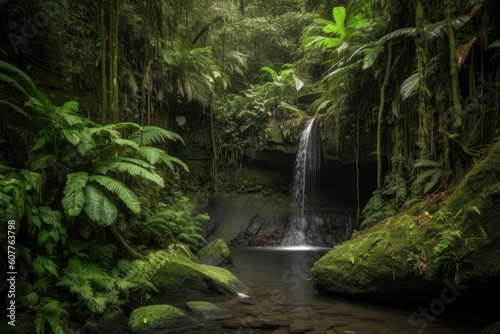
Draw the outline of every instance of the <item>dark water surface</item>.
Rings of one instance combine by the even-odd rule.
[[[321,295],[314,290],[309,278],[309,272],[314,262],[328,250],[324,249],[310,249],[294,250],[281,248],[232,248],[232,255],[234,266],[231,271],[251,288],[247,296],[232,297],[188,296],[159,296],[155,298],[156,304],[167,303],[183,309],[186,301],[193,300],[211,301],[230,315],[229,319],[206,322],[205,326],[185,333],[264,333],[283,334],[302,329],[311,329],[306,333],[339,334],[407,334],[411,333],[440,334],[465,334],[480,333],[480,331],[462,323],[442,317],[432,317],[420,314],[418,309],[395,309],[372,304],[366,304],[343,298]],[[116,331],[112,333],[122,333],[125,331]]]

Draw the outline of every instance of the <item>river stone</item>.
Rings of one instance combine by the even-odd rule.
[[[260,317],[252,318],[247,322],[249,326],[256,329],[271,330],[276,329],[280,327],[280,320],[272,316],[266,316],[264,317]]]
[[[137,308],[130,315],[128,327],[129,331],[133,333],[150,333],[156,330],[169,330],[180,331],[198,327],[200,324],[198,320],[187,315],[182,311],[170,305],[151,305]]]
[[[214,304],[209,302],[203,301],[191,301],[186,303],[186,309],[192,314],[196,317],[205,320],[218,320],[227,318],[229,316],[225,312]]]
[[[290,334],[291,333],[303,333],[314,330],[314,326],[308,322],[299,319],[295,319],[291,324],[288,330]]]
[[[248,292],[249,288],[230,272],[223,268],[202,264],[196,263],[186,256],[181,254],[177,254],[161,267],[159,269],[153,280],[159,291],[166,293],[183,294],[211,294],[234,295]]]
[[[209,265],[225,267],[232,266],[233,263],[230,254],[230,250],[228,246],[222,239],[219,238],[214,240],[198,251],[197,255],[202,263]]]

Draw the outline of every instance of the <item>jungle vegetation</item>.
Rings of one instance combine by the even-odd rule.
[[[131,296],[146,296],[156,290],[149,279],[173,252],[197,248],[201,239],[198,223],[208,217],[196,214],[184,193],[189,176],[186,164],[168,152],[185,142],[211,149],[211,192],[217,191],[217,169],[228,164],[243,164],[244,157],[263,146],[268,122],[317,115],[323,117],[323,131],[336,133],[345,128],[360,154],[362,133],[376,141],[377,189],[364,209],[358,206],[358,217],[364,228],[396,213],[414,199],[451,189],[500,136],[499,114],[500,49],[499,4],[493,0],[408,1],[404,0],[229,0],[128,0],[75,1],[71,0],[35,0],[27,2],[1,0],[0,7],[1,24],[0,61],[0,219],[3,223],[0,238],[7,241],[7,221],[15,219],[19,307],[25,317],[34,319],[37,333],[61,333],[70,312],[82,306],[100,315],[107,309],[142,303]],[[300,104],[298,96],[320,92],[320,97],[308,107]],[[148,249],[164,249],[164,257],[148,257]]]

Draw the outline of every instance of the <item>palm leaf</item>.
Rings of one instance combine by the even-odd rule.
[[[65,212],[68,217],[74,217],[79,216],[85,204],[85,196],[83,190],[87,183],[88,179],[88,173],[84,172],[75,172],[67,175],[67,180],[65,188],[63,193],[65,195],[62,200],[62,204]]]
[[[89,181],[97,183],[110,192],[117,195],[120,200],[133,212],[137,214],[141,211],[140,201],[139,200],[132,190],[123,183],[111,177],[106,176],[102,175],[92,175],[88,177]],[[116,210],[116,208],[113,203],[109,201],[113,206]],[[106,199],[102,199],[103,203]]]
[[[99,187],[93,185],[88,183],[85,187],[84,190],[86,202],[85,203],[84,210],[88,217],[95,222],[100,226],[108,226],[114,223],[118,213],[118,210],[114,204],[105,194]]]

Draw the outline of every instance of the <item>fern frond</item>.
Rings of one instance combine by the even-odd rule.
[[[171,131],[164,129],[160,127],[152,126],[145,126],[140,130],[135,132],[128,138],[131,140],[142,146],[145,146],[153,144],[159,144],[164,143],[168,141],[178,141],[184,144],[184,141],[180,135]]]
[[[141,166],[145,164],[145,162],[139,159],[125,158],[116,158],[112,159],[102,160],[98,162],[98,171],[103,174],[106,174],[108,170],[123,172],[128,174],[132,176],[139,176],[143,178],[147,179],[155,183],[159,186],[164,188],[164,181],[162,177],[155,173]]]
[[[85,196],[83,190],[87,183],[88,179],[88,173],[84,172],[75,172],[67,175],[67,180],[65,188],[63,192],[64,196],[62,199],[62,203],[65,213],[69,217],[74,217],[78,216],[81,212],[85,204]]]
[[[414,167],[420,168],[421,167],[433,167],[438,168],[442,167],[442,162],[432,160],[428,159],[420,159],[415,162]]]
[[[98,184],[112,193],[117,195],[120,200],[133,212],[137,214],[141,212],[140,202],[134,192],[123,183],[111,177],[106,176],[102,175],[89,175],[89,181],[94,182]],[[116,207],[101,191],[102,196],[98,199],[99,194],[95,193],[91,194],[97,196],[93,200],[93,204],[95,204],[95,201],[101,201],[101,204],[106,203],[111,204],[115,209],[110,210],[108,218],[112,218],[113,214],[115,219],[116,217],[115,211]],[[101,205],[98,209],[104,210],[105,208]]]
[[[87,184],[84,189],[85,196],[86,200],[85,203],[84,210],[89,218],[94,221],[101,226],[108,226],[114,223],[118,213],[118,210],[114,204],[102,191],[99,187],[91,184]]]
[[[182,167],[185,171],[189,172],[189,167],[179,159],[169,155],[163,150],[154,147],[146,146],[142,146],[137,149],[137,153],[147,160],[152,165],[159,163],[157,162],[162,162],[166,164],[171,170],[174,170],[174,167],[172,163],[175,163]]]

